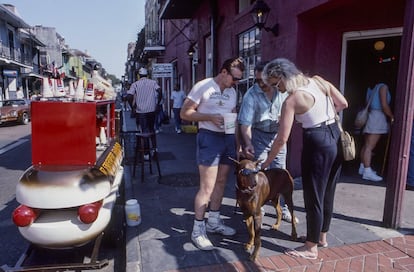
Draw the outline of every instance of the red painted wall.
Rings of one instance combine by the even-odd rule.
[[[339,87],[342,44],[343,32],[402,27],[404,15],[405,0],[368,0],[364,1],[354,0],[337,0],[327,1],[317,0],[297,1],[265,0],[271,9],[266,27],[270,27],[279,22],[279,34],[276,38],[272,33],[263,31],[262,36],[262,59],[272,59],[276,57],[285,57],[294,61],[303,72],[310,74],[320,74]],[[220,66],[224,59],[237,55],[238,49],[237,35],[253,27],[253,21],[249,12],[249,8],[242,12],[237,12],[237,1],[217,1],[219,7],[218,12],[217,29],[216,66]],[[190,43],[183,36],[179,34],[176,28],[166,21],[168,27],[167,32],[165,61],[177,60],[179,73],[184,75],[186,90],[191,89],[191,64],[186,52]],[[200,47],[200,63],[197,67],[197,80],[204,78],[205,73],[204,52],[205,48],[204,41],[205,37],[210,35],[210,17],[212,13],[210,7],[210,1],[205,0],[194,16],[193,20],[182,31],[193,40],[197,40]],[[294,177],[300,175],[301,130],[297,125],[292,133],[289,146],[288,159],[288,167]]]

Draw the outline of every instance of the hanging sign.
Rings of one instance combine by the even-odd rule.
[[[173,73],[173,65],[170,63],[156,63],[152,65],[152,76],[153,78],[172,77]]]
[[[17,73],[19,73],[15,70],[3,70],[3,75],[9,77],[17,77]]]

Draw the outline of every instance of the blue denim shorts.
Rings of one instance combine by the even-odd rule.
[[[197,164],[207,166],[216,166],[222,164],[232,165],[235,163],[228,158],[229,157],[236,159],[236,143],[234,134],[225,134],[221,132],[216,132],[204,129],[199,129],[197,136]]]

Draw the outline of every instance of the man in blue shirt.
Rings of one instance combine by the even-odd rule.
[[[243,153],[249,159],[265,161],[278,131],[280,114],[283,102],[287,96],[287,93],[280,93],[273,87],[266,85],[263,81],[261,76],[266,62],[257,64],[254,71],[255,75],[255,83],[246,93],[243,98],[238,117],[238,122],[240,126],[241,139],[243,143]],[[269,167],[271,168],[286,168],[286,160],[287,148],[285,145]],[[282,219],[291,223],[292,218],[287,206],[282,204]]]

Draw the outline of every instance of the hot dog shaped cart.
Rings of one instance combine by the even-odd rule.
[[[16,187],[16,199],[21,205],[14,210],[12,217],[23,237],[33,244],[41,247],[53,249],[79,247],[94,239],[103,232],[110,222],[112,210],[115,204],[123,173],[122,162],[123,154],[121,146],[118,141],[119,112],[115,111],[115,101],[111,100],[89,101],[70,101],[53,99],[44,101],[33,101],[31,105],[32,115],[32,166],[24,172]]]

